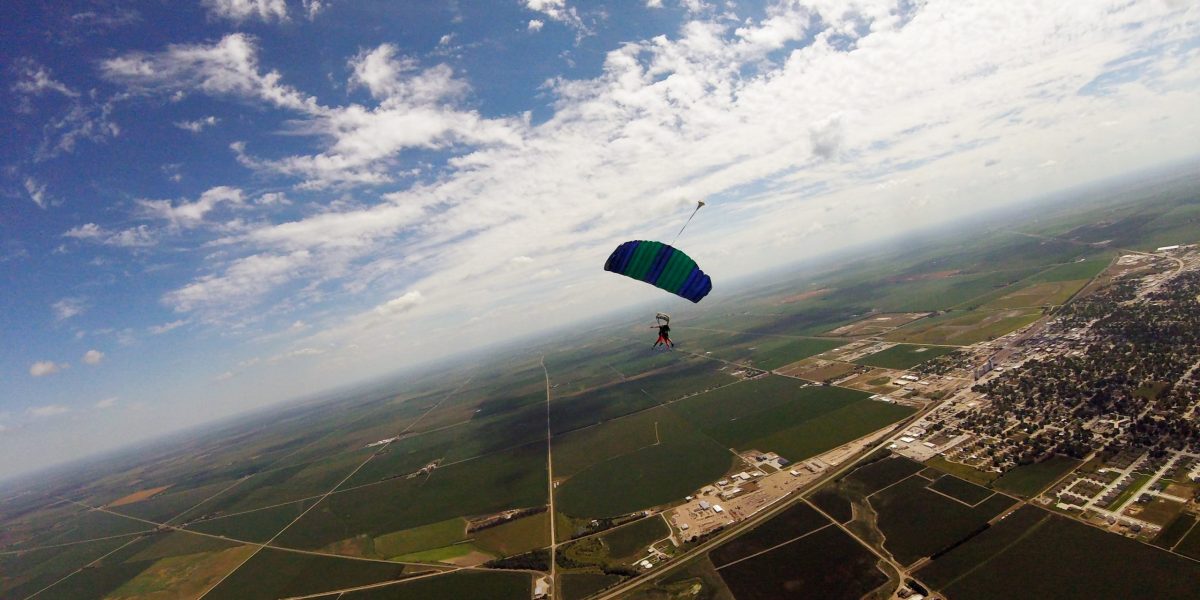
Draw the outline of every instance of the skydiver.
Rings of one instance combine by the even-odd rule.
[[[669,335],[670,330],[669,321],[665,322],[660,321],[659,324],[649,326],[652,328],[658,328],[659,332],[658,338],[652,347],[652,349],[656,348],[661,344],[665,345],[668,349],[674,349],[674,343],[670,340]]]

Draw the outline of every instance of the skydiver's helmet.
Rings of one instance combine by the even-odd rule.
[[[657,313],[655,318],[659,325],[665,325],[669,324],[670,316],[664,313]]]

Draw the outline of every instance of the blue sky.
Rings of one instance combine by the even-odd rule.
[[[1106,177],[1200,154],[1200,10],[1191,2],[796,1],[780,2],[501,0],[494,2],[374,2],[362,0],[205,0],[198,2],[96,2],[9,2],[0,18],[4,142],[0,156],[0,476],[10,475],[307,393],[394,371],[415,362],[652,298],[651,291],[599,271],[608,250],[628,238],[670,238],[696,199],[709,200],[681,243],[719,282],[865,240]]]

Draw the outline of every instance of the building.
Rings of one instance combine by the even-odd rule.
[[[713,511],[716,513],[720,513],[724,512],[724,509],[719,505],[713,505]]]

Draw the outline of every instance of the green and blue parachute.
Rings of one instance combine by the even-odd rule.
[[[696,303],[706,296],[713,289],[710,277],[704,273],[690,257],[670,245],[655,241],[634,240],[626,242],[617,247],[609,257],[605,265],[605,270],[645,282]]]

